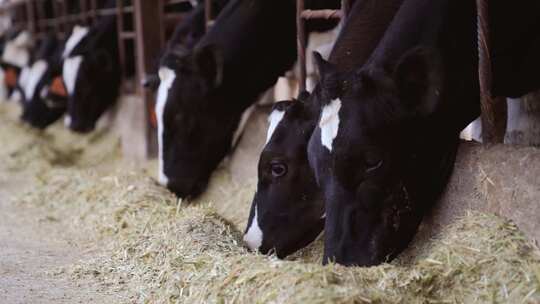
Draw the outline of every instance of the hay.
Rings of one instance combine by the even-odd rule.
[[[127,303],[423,303],[538,303],[540,299],[540,252],[512,223],[492,215],[471,212],[451,225],[435,238],[428,241],[415,243],[412,257],[403,257],[392,263],[370,268],[345,268],[337,265],[321,266],[321,241],[286,261],[247,252],[242,246],[241,235],[254,185],[236,185],[223,170],[214,175],[209,192],[197,201],[179,201],[158,185],[146,170],[136,169],[128,165],[94,168],[90,159],[68,167],[48,163],[48,169],[40,173],[35,189],[21,195],[18,201],[22,205],[42,210],[43,217],[65,223],[84,238],[103,247],[100,255],[91,260],[83,261],[58,272],[68,274],[74,279],[84,278],[97,281],[109,289],[128,291]],[[94,146],[80,152],[85,155],[103,155]],[[19,129],[16,133],[25,136],[28,131]],[[42,163],[43,159],[35,158],[30,163]],[[23,174],[25,167],[15,173]]]

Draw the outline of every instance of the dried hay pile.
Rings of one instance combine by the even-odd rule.
[[[39,174],[56,167],[89,167],[110,166],[120,158],[119,139],[106,129],[87,135],[77,135],[66,130],[61,122],[56,123],[45,131],[38,131],[20,123],[18,119],[19,113],[18,104],[1,104],[0,109],[0,141],[2,145],[0,152],[2,163],[0,167],[3,171]],[[86,148],[92,145],[92,149]]]
[[[513,224],[494,216],[477,213],[470,213],[453,224],[436,238],[424,243],[417,242],[411,258],[402,258],[392,263],[370,268],[346,268],[335,265],[321,267],[321,241],[296,256],[286,261],[249,253],[242,247],[241,232],[245,224],[253,187],[234,184],[223,170],[214,175],[209,192],[196,202],[179,201],[157,184],[147,171],[124,166],[96,169],[85,166],[67,167],[51,166],[37,182],[39,187],[22,195],[19,204],[41,208],[44,217],[64,222],[85,237],[103,245],[103,253],[93,260],[83,261],[64,271],[73,277],[96,280],[112,289],[127,290],[133,297],[125,299],[125,303],[332,303],[535,303],[540,302],[540,253]],[[89,147],[82,153],[96,153],[96,147]],[[17,134],[23,137],[27,131],[19,130]],[[39,158],[31,162],[42,162]]]

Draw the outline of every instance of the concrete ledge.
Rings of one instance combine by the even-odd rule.
[[[476,210],[498,214],[511,220],[530,238],[540,242],[540,149],[528,147],[520,147],[505,145],[486,147],[479,144],[463,143],[460,148],[454,173],[442,199],[434,210],[432,216],[426,218],[425,224],[436,231],[469,210]]]

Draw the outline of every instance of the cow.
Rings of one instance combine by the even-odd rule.
[[[320,99],[321,115],[308,145],[308,160],[325,197],[325,236],[324,263],[333,262],[345,265],[371,266],[392,259],[408,245],[423,217],[444,190],[452,170],[459,142],[458,133],[479,114],[478,58],[476,40],[476,7],[474,1],[457,1],[405,0],[383,38],[367,63],[348,75],[337,76],[334,85],[329,85]],[[324,74],[337,74],[332,64],[322,61]]]
[[[273,250],[278,257],[282,258],[309,244],[322,232],[324,225],[324,199],[307,160],[307,145],[318,120],[320,108],[314,100],[325,90],[324,86],[333,84],[333,79],[327,74],[320,81],[313,94],[303,93],[297,101],[284,101],[275,105],[269,119],[270,125],[268,130],[267,141],[259,160],[257,189],[251,206],[251,210],[243,240],[250,249],[265,254]],[[401,4],[401,0],[383,2],[375,0],[358,0],[354,5],[342,29],[330,55],[330,60],[342,71],[349,71],[365,63],[380,40],[398,8]],[[315,56],[320,67],[321,57]],[[322,70],[318,74],[324,74]]]
[[[159,167],[159,182],[166,186],[178,196],[184,198],[197,196],[205,190],[211,174],[231,149],[232,143],[243,112],[256,101],[258,97],[276,82],[277,78],[292,66],[296,58],[295,1],[231,0],[218,17],[214,25],[194,48],[186,54],[179,55],[169,51],[163,56],[159,73],[161,82],[158,91],[156,110],[158,121]],[[277,13],[280,17],[278,23],[275,18]]]
[[[2,89],[8,98],[22,103],[22,97],[20,89],[21,84],[25,82],[28,77],[29,68],[28,66],[32,60],[31,51],[34,45],[34,39],[31,33],[27,31],[12,30],[6,33],[6,40],[2,50],[0,78],[3,78],[3,85],[6,86]]]
[[[23,90],[24,104],[23,112],[21,119],[32,126],[39,129],[44,129],[61,118],[67,110],[67,93],[61,79],[61,73],[62,67],[61,54],[64,46],[56,37],[54,33],[49,33],[41,43],[36,53],[34,61],[30,69],[30,73],[29,78]]]
[[[76,26],[67,40],[62,54],[63,64],[62,73],[63,83],[68,94],[67,113],[65,120],[65,125],[75,132],[82,133],[88,133],[95,129],[96,123],[101,116],[115,104],[119,96],[122,73],[122,69],[120,65],[116,15],[103,17],[94,25],[90,27]],[[115,7],[115,1],[111,1],[106,7]]]
[[[242,112],[254,102],[258,96],[273,84],[279,75],[293,65],[295,58],[295,6],[293,1],[260,1],[232,0],[223,10],[210,30],[190,53],[179,56],[171,52],[166,53],[162,60],[159,74],[161,82],[158,92],[156,111],[158,120],[159,162],[159,181],[180,197],[198,196],[205,189],[210,175],[229,151]],[[273,22],[277,11],[281,16],[280,22]]]

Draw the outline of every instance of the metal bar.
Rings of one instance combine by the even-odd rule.
[[[141,79],[152,71],[154,59],[158,57],[160,52],[160,35],[155,35],[162,31],[161,24],[163,23],[158,19],[161,13],[158,5],[155,5],[155,2],[146,0],[133,0],[135,11],[135,28],[137,35],[136,43],[137,73],[137,83],[139,84]],[[157,132],[152,124],[153,110],[155,101],[153,92],[146,90],[139,85],[139,94],[143,97],[142,104],[132,106],[137,107],[141,107],[146,116],[145,119],[147,123],[146,128],[145,141],[147,156],[155,156],[157,153]]]
[[[134,32],[121,32],[120,34],[120,38],[121,40],[134,39],[136,38],[136,33]]]
[[[159,18],[160,22],[159,26],[160,30],[159,32],[160,42],[160,50],[165,45],[166,41],[166,23],[165,12],[166,0],[159,0],[158,3]]]
[[[322,10],[304,10],[301,14],[301,18],[306,19],[304,20],[315,19],[339,19],[343,17],[343,12],[340,10],[335,10],[326,9]]]
[[[297,46],[299,70],[299,88],[300,92],[304,92],[306,89],[306,80],[307,76],[306,65],[306,42],[305,21],[302,17],[302,14],[305,10],[305,4],[304,0],[297,0],[297,12],[296,16],[297,38]]]
[[[116,0],[116,10],[115,12],[117,16],[116,22],[117,26],[118,36],[118,47],[119,55],[120,67],[124,67],[126,63],[126,53],[125,42],[122,38],[121,34],[124,30],[124,19],[123,4],[123,0]]]
[[[27,30],[28,30],[33,34],[37,33],[36,32],[35,20],[34,9],[34,2],[32,1],[27,1],[25,2],[26,14]]]
[[[205,0],[205,17],[206,23],[205,21],[206,30],[209,31],[207,30],[211,27],[213,18],[213,11],[212,0]]]
[[[488,15],[488,0],[477,0],[478,20],[478,37],[479,59],[479,76],[481,96],[481,108],[482,112],[481,116],[482,124],[482,141],[487,144],[503,143],[506,130],[507,116],[507,106],[505,98],[497,98],[491,96],[491,91],[492,74],[490,52],[490,43]]]

